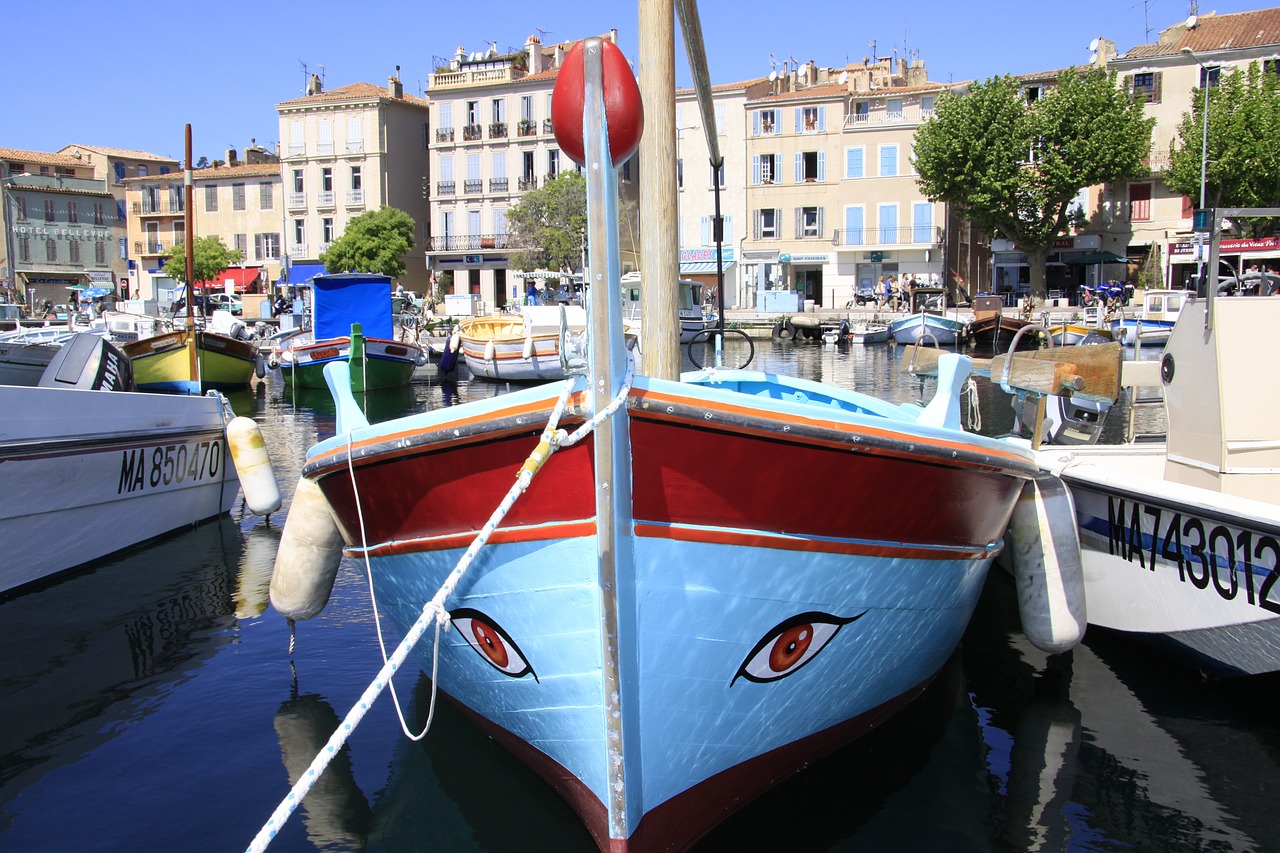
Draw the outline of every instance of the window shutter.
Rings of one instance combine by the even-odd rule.
[[[1161,102],[1162,76],[1162,72],[1157,72],[1153,74],[1153,90],[1151,94],[1151,103],[1157,104]]]
[[[753,211],[753,239],[757,240],[761,239],[762,223],[762,218],[760,209]]]
[[[822,238],[825,234],[824,221],[824,207],[818,207],[816,220],[817,230],[817,236]]]
[[[700,242],[701,245],[709,245],[713,242],[711,234],[711,216],[702,216],[700,219],[700,231],[701,235]]]
[[[803,208],[796,207],[795,210],[795,237],[799,238],[803,236]]]
[[[759,136],[761,133],[761,112],[758,110],[753,111],[753,127],[752,136]]]
[[[729,245],[733,244],[733,232],[732,228],[733,220],[732,216],[722,216],[723,226],[723,230],[722,239],[724,244]]]
[[[818,131],[825,131],[825,106],[823,105],[818,107]]]
[[[825,151],[819,151],[817,155],[817,181],[820,183],[825,181]]]
[[[752,181],[753,185],[760,185],[762,182],[762,172],[761,155],[753,155],[752,162]]]
[[[802,131],[802,108],[797,107],[794,112],[795,114],[795,133],[799,135]]]
[[[804,178],[804,172],[803,153],[795,153],[795,173],[794,182],[798,184],[803,182]]]

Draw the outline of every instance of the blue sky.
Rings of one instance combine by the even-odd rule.
[[[618,29],[620,46],[633,62],[638,54],[637,2],[573,0],[542,4],[513,0],[350,3],[331,0],[264,4],[166,3],[144,0],[116,7],[79,0],[63,0],[52,15],[27,6],[25,15],[8,15],[4,50],[0,51],[0,146],[51,152],[71,142],[140,150],[181,159],[184,123],[192,123],[195,157],[220,158],[229,146],[242,151],[252,140],[271,148],[279,134],[275,103],[303,95],[306,70],[323,74],[328,89],[359,81],[384,85],[398,64],[406,92],[422,93],[436,57],[449,58],[459,44],[474,52],[496,40],[500,51],[522,46],[528,35],[542,29],[544,44]],[[985,0],[954,2],[796,4],[771,0],[702,0],[699,5],[713,83],[726,83],[764,75],[787,59],[837,67],[873,54],[919,57],[933,79],[945,82],[1052,70],[1088,60],[1090,40],[1101,35],[1114,40],[1120,51],[1158,38],[1158,31],[1187,17],[1188,0]],[[1224,0],[1199,6],[1222,14],[1269,7],[1265,2]],[[350,25],[353,7],[381,22],[360,31]],[[690,84],[682,45],[675,56],[679,84]]]

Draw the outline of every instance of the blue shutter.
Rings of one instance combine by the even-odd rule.
[[[798,184],[804,182],[804,172],[803,153],[795,153],[795,169],[794,182]]]
[[[818,131],[825,131],[825,106],[818,106]]]
[[[845,211],[845,234],[844,245],[862,245],[865,239],[864,234],[864,210],[860,207],[847,207]]]
[[[795,110],[795,133],[799,135],[802,131],[802,108],[797,107]]]
[[[762,172],[761,155],[756,154],[752,158],[752,185],[760,185],[762,182]]]
[[[846,149],[846,178],[862,178],[864,175],[864,149],[860,147]]]
[[[895,244],[897,240],[897,207],[893,203],[879,206],[879,227],[880,231],[879,244]]]
[[[927,202],[913,204],[913,243],[932,243],[932,204]]]
[[[897,176],[897,145],[885,145],[880,148],[880,176]]]
[[[817,181],[820,183],[825,181],[825,151],[819,151],[817,155]]]
[[[752,136],[759,136],[761,132],[761,111],[757,110],[753,112],[753,127]]]
[[[711,226],[712,216],[702,216],[700,219],[700,245],[710,245],[713,243]]]

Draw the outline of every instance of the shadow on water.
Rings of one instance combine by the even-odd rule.
[[[211,657],[226,638],[218,629],[232,623],[233,593],[244,550],[241,529],[226,515],[177,536],[69,576],[0,604],[0,647],[9,651],[0,656],[0,793],[0,804],[60,765],[70,763],[114,737],[126,722],[157,707],[147,701],[171,682],[188,677],[193,662]]]

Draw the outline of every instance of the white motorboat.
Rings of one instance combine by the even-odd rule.
[[[1126,363],[1126,376],[1131,365],[1149,365],[1153,375],[1132,385],[1163,385],[1167,440],[1162,443],[1045,448],[1037,454],[1042,470],[1058,475],[1071,493],[1079,536],[1089,624],[1128,633],[1218,676],[1280,671],[1280,502],[1280,399],[1272,392],[1280,367],[1280,343],[1271,332],[1280,321],[1280,299],[1187,299],[1159,362]]]
[[[1113,338],[1126,346],[1145,345],[1162,345],[1167,341],[1183,307],[1194,294],[1190,291],[1176,290],[1148,290],[1143,294],[1141,306],[1136,316],[1119,318],[1113,321],[1111,326]]]
[[[7,553],[0,565],[0,593],[6,593],[230,510],[239,490],[239,480],[227,452],[226,425],[233,417],[221,395],[193,397],[101,390],[129,373],[128,358],[98,335],[84,334],[58,349],[35,387],[0,386],[0,537]]]

